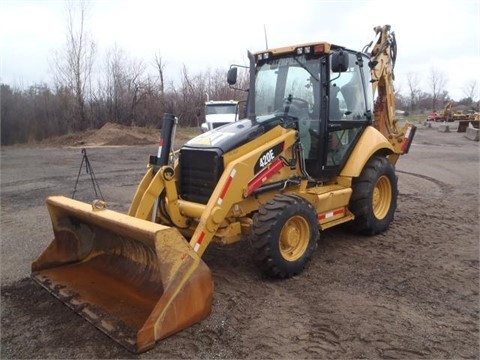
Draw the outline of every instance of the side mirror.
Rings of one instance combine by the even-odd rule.
[[[344,50],[340,50],[335,52],[332,54],[332,72],[337,73],[345,72],[348,70],[349,64],[349,58],[348,53],[343,51]]]
[[[236,67],[232,67],[228,70],[227,77],[227,81],[229,85],[232,85],[236,84],[237,78],[237,72],[238,68]]]

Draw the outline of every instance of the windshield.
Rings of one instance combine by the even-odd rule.
[[[206,106],[206,115],[219,114],[236,114],[236,104],[212,104]]]
[[[305,55],[293,57],[272,59],[257,67],[257,71],[255,89],[255,106],[256,120],[260,122],[270,119],[280,113],[296,116],[291,110],[301,107],[311,113],[313,112],[315,105],[314,101],[315,97],[314,92],[319,92],[319,59],[307,59]]]

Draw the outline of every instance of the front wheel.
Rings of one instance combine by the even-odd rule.
[[[319,230],[316,210],[309,202],[299,196],[293,195],[277,195],[261,207],[253,219],[250,240],[257,253],[255,258],[256,262],[268,276],[279,278],[287,278],[300,273],[308,262],[317,246],[319,235]]]
[[[356,217],[350,224],[350,229],[356,233],[368,235],[373,235],[385,231],[393,220],[397,204],[398,189],[394,166],[386,157],[374,156],[367,163],[360,176],[353,181],[353,192],[349,208]]]

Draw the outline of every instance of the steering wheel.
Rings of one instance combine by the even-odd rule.
[[[309,113],[310,103],[304,99],[290,96],[283,99],[283,108],[277,110],[275,111],[279,113],[283,113],[285,112],[285,108],[288,106],[289,109],[288,114],[292,113],[298,115],[304,112],[307,114]]]
[[[309,102],[304,99],[296,97],[292,97],[290,96],[283,99],[285,104],[288,104],[292,105],[293,103],[293,101],[299,102],[306,105],[308,110],[310,105]]]

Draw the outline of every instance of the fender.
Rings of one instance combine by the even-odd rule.
[[[368,126],[363,133],[360,138],[346,164],[340,174],[343,177],[356,177],[360,176],[362,170],[367,162],[375,153],[380,152],[386,155],[395,153],[392,146],[385,137],[385,136],[372,126]]]

